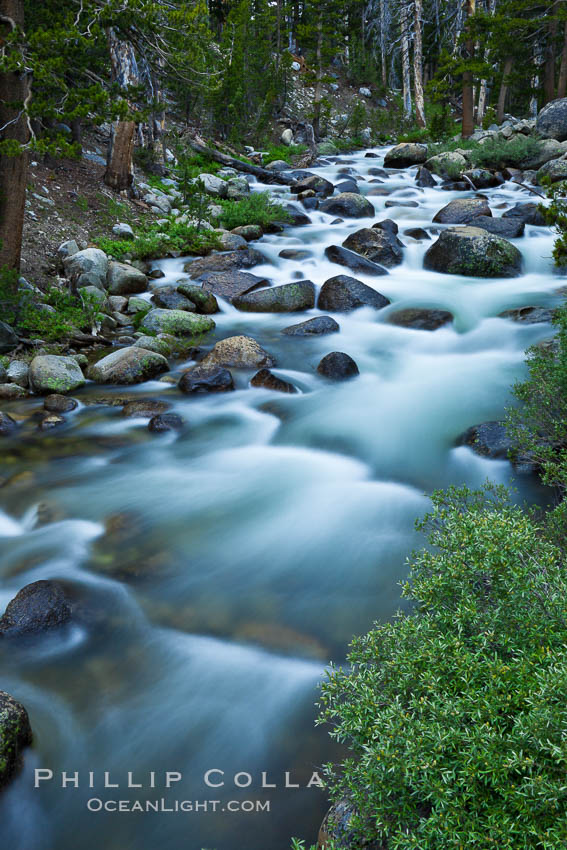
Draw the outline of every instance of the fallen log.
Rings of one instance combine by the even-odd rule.
[[[278,172],[266,169],[256,165],[250,164],[207,147],[204,141],[198,136],[186,136],[189,145],[194,151],[203,155],[227,167],[256,176],[263,183],[270,184],[274,183],[294,187],[297,181],[293,178],[289,176],[285,176]]]

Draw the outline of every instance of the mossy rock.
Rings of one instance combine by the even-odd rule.
[[[5,692],[0,691],[0,788],[8,782],[21,764],[22,750],[32,743],[32,732],[26,708]]]
[[[141,330],[152,333],[167,333],[176,336],[197,336],[208,332],[215,328],[215,323],[210,317],[179,310],[169,310],[156,308],[149,311],[144,318]]]
[[[437,240],[427,251],[424,258],[424,268],[442,273],[484,278],[513,277],[520,276],[522,269],[522,256],[519,250],[504,238],[491,234],[479,228],[466,226],[450,228],[442,232]]]

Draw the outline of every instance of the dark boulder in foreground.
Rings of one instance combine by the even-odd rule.
[[[537,131],[543,136],[554,139],[561,142],[567,140],[567,98],[558,98],[548,103],[542,108],[537,117],[536,124]]]
[[[457,439],[457,445],[469,445],[477,454],[494,459],[500,458],[507,459],[512,444],[507,434],[504,422],[496,421],[490,421],[473,426],[468,429]]]
[[[523,236],[525,229],[525,224],[520,217],[500,218],[495,218],[484,216],[480,216],[474,219],[474,227],[480,228],[490,233],[507,239],[516,238]]]
[[[347,312],[365,306],[381,309],[391,303],[386,297],[362,282],[347,275],[339,275],[327,280],[323,285],[320,292],[317,305],[319,309],[332,312]]]
[[[16,637],[34,634],[61,627],[71,619],[72,609],[68,595],[63,585],[57,581],[47,580],[40,580],[25,586],[18,593],[9,603],[4,614],[0,620],[0,635],[7,637]]]
[[[545,218],[538,204],[534,202],[518,203],[510,209],[503,213],[502,219],[514,218],[518,218],[526,224],[534,226],[546,226]]]
[[[270,312],[275,313],[298,312],[313,308],[315,303],[315,287],[312,281],[302,280],[296,282],[253,291],[237,297],[233,299],[233,304],[238,310],[246,312]]]
[[[487,200],[479,198],[464,198],[450,201],[447,205],[437,212],[432,221],[436,223],[455,224],[467,224],[472,222],[477,216],[491,216],[491,212]]]
[[[32,744],[32,732],[27,712],[23,705],[6,692],[0,690],[0,789],[8,782],[21,765],[23,749]]]
[[[401,264],[403,260],[403,244],[394,232],[388,227],[375,227],[369,228],[363,228],[349,235],[343,243],[343,247],[362,255],[371,261],[389,268]]]
[[[346,380],[359,375],[359,370],[357,364],[349,355],[343,352],[331,352],[322,359],[317,367],[317,372],[321,375],[329,379],[336,381]]]
[[[373,217],[375,212],[373,205],[365,198],[361,195],[349,192],[345,192],[329,198],[320,204],[319,209],[323,212],[348,218]]]

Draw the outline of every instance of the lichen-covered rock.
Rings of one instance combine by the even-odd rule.
[[[354,251],[364,256],[371,261],[378,263],[388,268],[398,265],[403,261],[403,244],[391,229],[377,227],[363,228],[349,235],[342,244],[344,248]]]
[[[437,212],[432,222],[450,224],[467,224],[471,222],[478,216],[491,216],[492,214],[486,199],[476,198],[463,198],[450,201],[447,205]]]
[[[311,281],[304,280],[265,289],[259,289],[234,298],[232,303],[238,310],[246,312],[258,312],[281,313],[297,312],[313,308],[315,304],[315,286]]]
[[[323,285],[320,292],[317,305],[319,309],[332,312],[347,312],[365,306],[381,309],[391,302],[380,293],[358,280],[346,275],[339,275],[327,280]]]
[[[89,378],[97,383],[108,383],[126,385],[139,383],[154,378],[161,373],[168,370],[168,363],[165,357],[158,353],[141,348],[134,345],[117,350],[106,356],[90,367],[87,374]]]
[[[435,174],[445,179],[457,179],[468,168],[467,161],[462,155],[456,152],[445,152],[436,155],[426,160],[425,167]]]
[[[200,366],[209,366],[209,365],[240,368],[250,368],[271,367],[275,365],[275,359],[259,345],[257,341],[251,337],[244,335],[239,335],[224,339],[216,343],[213,349],[202,359]]]
[[[542,184],[547,178],[553,183],[567,179],[567,160],[561,159],[554,159],[541,166],[537,173],[537,180],[538,184]]]
[[[513,166],[518,166],[525,170],[538,169],[547,162],[560,156],[566,151],[560,142],[553,139],[543,139],[538,140],[536,149],[528,154],[526,154],[519,164],[516,158],[511,158],[506,164]],[[530,181],[525,178],[527,183]],[[507,158],[504,157],[504,163]]]
[[[330,214],[347,218],[355,218],[370,217],[374,216],[374,207],[368,200],[361,195],[349,192],[345,192],[328,198],[320,204],[319,209],[323,212]]]
[[[170,310],[155,308],[147,313],[143,320],[142,330],[158,333],[165,333],[177,336],[194,336],[209,332],[215,327],[215,322],[210,317],[175,309]]]
[[[228,183],[221,178],[211,174],[204,173],[199,175],[198,179],[202,181],[207,194],[213,197],[226,198],[228,191]]]
[[[67,256],[63,261],[65,274],[77,288],[91,285],[101,289],[106,289],[109,262],[105,253],[99,249],[93,248],[88,248]]]
[[[231,301],[238,296],[262,287],[269,286],[270,282],[268,279],[247,272],[236,270],[230,271],[208,272],[202,274],[199,278],[199,282],[205,292],[208,292]]]
[[[11,400],[25,398],[27,394],[25,389],[16,384],[4,383],[0,383],[0,399],[7,400]]]
[[[195,306],[195,312],[205,315],[210,315],[219,312],[219,306],[217,300],[213,294],[207,291],[201,286],[187,282],[180,282],[177,287],[177,291],[190,300]]]
[[[141,348],[158,353],[166,357],[171,354],[171,347],[167,340],[159,336],[151,336],[143,335],[137,339],[134,345]]]
[[[499,185],[503,182],[503,178],[498,178],[493,172],[480,168],[466,170],[462,176],[470,181],[476,189],[482,189],[494,187]]]
[[[65,394],[83,386],[85,381],[82,371],[75,359],[69,356],[49,355],[35,356],[30,365],[29,376],[30,389],[35,393],[42,394],[52,393]]]
[[[155,289],[151,298],[152,304],[160,308],[171,310],[182,310],[188,312],[196,312],[196,305],[176,288],[172,286],[164,286]],[[147,302],[144,302],[146,311],[149,306]]]
[[[542,135],[560,141],[567,140],[567,98],[558,98],[546,104],[539,113],[536,120],[536,129]]]
[[[27,712],[23,705],[6,692],[0,690],[0,788],[6,785],[10,779],[21,765],[23,749],[32,743],[32,732]]]
[[[522,266],[522,256],[518,249],[506,240],[475,227],[465,226],[463,227],[452,227],[442,232],[437,240],[427,251],[424,258],[424,268],[442,273],[489,278],[496,277],[514,277],[521,274]]]
[[[259,239],[263,236],[263,231],[260,225],[250,224],[252,225],[244,225],[234,228],[231,232],[244,238],[247,242]]]
[[[410,166],[419,165],[425,162],[427,158],[427,145],[416,143],[401,143],[392,148],[386,155],[384,159],[384,166],[387,168],[405,168]]]
[[[146,275],[137,268],[126,263],[110,261],[107,276],[107,289],[111,295],[122,296],[143,292],[147,289],[148,279]]]
[[[0,634],[5,637],[18,637],[35,634],[58,628],[67,623],[71,619],[72,609],[66,590],[58,581],[40,580],[24,586],[10,602],[0,620]]]

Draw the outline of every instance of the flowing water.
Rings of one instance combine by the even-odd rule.
[[[286,849],[293,834],[313,840],[326,805],[323,792],[306,784],[319,765],[338,754],[324,728],[313,728],[318,683],[329,660],[342,662],[350,638],[397,610],[407,554],[419,543],[413,521],[427,509],[427,492],[456,483],[509,482],[513,476],[508,462],[484,459],[454,441],[468,426],[502,416],[512,383],[524,374],[524,349],[551,334],[549,325],[526,325],[497,317],[506,308],[557,303],[559,282],[552,272],[550,229],[530,227],[516,243],[525,257],[525,274],[513,280],[463,279],[422,270],[427,244],[402,235],[406,228],[431,226],[432,215],[452,198],[472,195],[415,187],[415,168],[381,178],[390,196],[372,197],[377,219],[394,218],[405,246],[404,262],[384,277],[356,276],[391,299],[393,307],[335,315],[341,333],[304,339],[281,335],[281,329],[307,316],[241,313],[223,302],[214,338],[243,333],[254,337],[278,359],[275,372],[300,390],[291,397],[247,385],[253,372],[235,371],[236,392],[189,399],[171,385],[156,381],[126,392],[168,400],[188,424],[180,434],[149,437],[144,420],[122,418],[117,407],[81,404],[67,430],[25,442],[4,457],[3,474],[13,482],[0,490],[1,608],[26,584],[41,578],[68,579],[76,590],[85,617],[70,630],[30,646],[0,646],[1,685],[27,706],[36,738],[22,772],[0,799],[0,835],[9,850],[195,850]],[[326,261],[323,250],[372,220],[349,220],[333,225],[334,216],[311,211],[312,224],[265,237],[257,245],[267,263],[252,270],[279,284],[306,277],[319,286],[330,277],[348,271]],[[435,307],[453,311],[455,323],[431,333],[387,324],[388,312],[403,307]],[[351,167],[364,194],[374,186],[369,169],[381,166],[385,149],[376,149],[377,160],[358,153],[312,170],[337,183]],[[360,378],[332,385],[315,374],[316,363],[331,350],[345,351],[358,362]],[[192,802],[194,811],[129,812],[88,811],[92,800]],[[534,199],[514,184],[487,191],[495,216],[518,201]],[[184,277],[182,258],[157,262],[165,274],[161,286]],[[533,480],[518,478],[519,498],[542,498]],[[278,258],[282,248],[307,248],[312,256],[299,262]],[[123,389],[90,388],[78,397],[124,395]],[[55,778],[33,788],[34,768],[51,769]],[[79,787],[61,787],[61,772],[79,773]],[[384,208],[386,200],[416,200],[420,206]],[[164,787],[166,770],[183,774],[169,790]],[[255,808],[257,800],[271,810],[228,812],[229,807]],[[118,788],[104,788],[104,771]],[[175,375],[190,364],[176,364]]]

